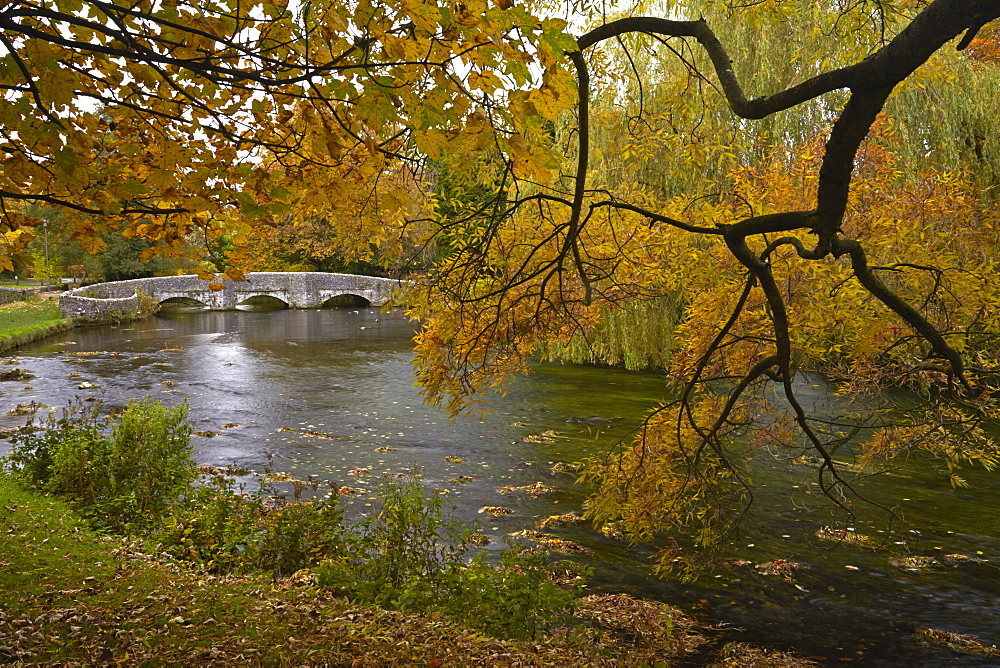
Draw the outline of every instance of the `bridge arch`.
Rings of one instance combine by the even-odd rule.
[[[207,308],[208,305],[203,302],[196,299],[184,296],[174,296],[159,300],[159,304],[161,307],[166,306],[175,306],[194,307],[198,306]]]
[[[353,307],[357,308],[370,306],[371,302],[363,296],[343,292],[329,297],[324,300],[322,304],[323,307]]]
[[[405,285],[403,281],[372,276],[315,272],[254,272],[246,275],[247,281],[235,282],[227,279],[222,281],[224,290],[214,291],[209,286],[210,282],[192,275],[146,278],[104,283],[68,291],[60,297],[60,310],[62,317],[101,318],[134,315],[140,311],[140,292],[159,303],[181,297],[197,300],[213,310],[233,310],[240,303],[253,296],[269,296],[282,300],[291,308],[318,308],[331,298],[347,294],[367,300],[370,305],[378,306],[388,303],[398,289]]]
[[[279,297],[272,294],[255,294],[246,297],[236,304],[236,309],[257,310],[277,310],[289,308],[289,304],[284,300]]]

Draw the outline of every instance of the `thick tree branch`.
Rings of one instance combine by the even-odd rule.
[[[585,288],[585,303],[591,303],[592,288],[581,259],[578,241],[581,225],[583,205],[586,192],[587,174],[589,164],[590,120],[589,114],[590,78],[585,59],[580,51],[568,54],[577,70],[578,82],[578,156],[571,215],[563,250],[564,255],[571,248],[579,277]]]

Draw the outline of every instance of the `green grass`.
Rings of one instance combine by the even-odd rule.
[[[73,320],[59,317],[58,300],[43,300],[45,301],[15,302],[0,306],[0,351],[4,350],[36,340],[49,334],[71,328]]]

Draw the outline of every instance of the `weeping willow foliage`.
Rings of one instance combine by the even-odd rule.
[[[595,328],[585,334],[579,332],[565,344],[546,344],[541,351],[544,357],[577,363],[622,366],[630,370],[665,369],[669,364],[670,356],[677,347],[674,336],[675,329],[682,316],[683,308],[678,295],[669,295],[649,300],[636,300],[623,306],[610,310]]]
[[[992,64],[979,64],[953,52],[939,54],[938,60],[943,60],[936,80],[924,84],[920,82],[899,91],[891,100],[886,113],[896,121],[900,143],[897,149],[902,171],[913,172],[929,166],[964,172],[993,201],[1000,195],[1000,95],[1000,67]],[[962,80],[962,87],[954,85]]]
[[[780,150],[791,153],[823,139],[848,96],[843,90],[764,119],[750,121],[734,117],[714,83],[710,61],[694,40],[661,40],[633,34],[590,54],[593,80],[592,125],[592,184],[624,198],[640,199],[653,208],[682,197],[689,203],[724,200],[734,192],[734,175],[740,170],[762,166]],[[681,19],[705,18],[731,55],[734,69],[751,97],[783,90],[818,73],[857,62],[897,32],[920,7],[920,3],[907,1],[868,3],[870,9],[845,12],[839,0],[782,1],[764,0],[751,9],[744,6],[731,12],[728,3],[717,0],[662,0],[643,7],[644,13]],[[931,169],[962,173],[979,188],[981,199],[994,201],[1000,194],[1000,69],[993,62],[978,62],[966,53],[944,48],[897,89],[883,112],[893,129],[899,179]],[[622,365],[632,369],[664,367],[674,344],[673,328],[682,318],[683,295],[650,302],[647,295],[621,306],[606,309],[604,319],[564,347],[546,346],[544,354],[570,361]],[[571,153],[576,139],[567,135],[564,144]]]
[[[638,185],[664,200],[682,193],[702,196],[731,190],[729,175],[734,168],[756,166],[779,145],[793,151],[825,134],[848,96],[839,90],[789,111],[751,122],[734,117],[717,87],[707,55],[694,40],[661,40],[635,34],[593,54],[595,172],[605,186]],[[712,0],[664,0],[644,8],[648,14],[681,19],[705,18],[728,50],[733,66],[749,97],[778,92],[819,73],[859,61],[893,35],[920,9],[920,2],[871,2],[872,10],[847,12],[839,1],[765,1],[730,12],[729,3]],[[970,172],[985,189],[1000,185],[1000,71],[996,64],[978,62],[965,53],[944,48],[897,89],[884,111],[902,130],[898,152],[906,170],[917,171],[930,166]]]

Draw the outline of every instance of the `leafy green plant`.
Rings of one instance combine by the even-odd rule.
[[[232,478],[213,477],[206,485],[192,486],[173,506],[169,515],[150,535],[151,540],[159,543],[160,550],[176,558],[200,564],[216,572],[244,571],[250,556],[246,554],[255,540],[258,517],[265,511],[261,497],[238,493],[231,489]]]
[[[173,506],[161,525],[149,537],[160,544],[160,549],[177,558],[196,562],[215,572],[265,571],[286,575],[336,557],[343,552],[343,528],[342,513],[336,498],[292,503],[275,501],[272,486],[265,478],[253,491],[245,492],[235,488],[235,479],[221,473],[212,473],[205,484],[192,486]]]
[[[80,402],[72,403],[58,414],[50,413],[37,424],[33,414],[27,426],[14,434],[10,454],[4,461],[4,468],[30,486],[71,499],[97,526],[117,530],[148,528],[156,524],[170,505],[189,485],[196,475],[191,461],[190,428],[187,423],[187,404],[169,407],[148,398],[130,401],[117,420],[101,415],[100,401],[89,407]]]
[[[486,553],[477,554],[464,566],[458,565],[446,571],[432,597],[424,598],[419,610],[435,610],[465,625],[499,638],[534,639],[540,631],[547,630],[572,616],[577,593],[576,589],[562,588],[554,582],[547,567],[546,553],[515,544],[500,552],[496,560]],[[415,601],[425,593],[408,588],[399,599],[404,602]]]
[[[362,603],[413,612],[435,611],[495,637],[531,639],[542,629],[571,614],[575,593],[555,585],[546,567],[546,554],[514,546],[501,552],[495,561],[485,553],[466,560],[476,528],[460,524],[437,496],[424,496],[418,471],[406,477],[386,479],[380,492],[381,509],[348,531],[344,558],[327,561],[316,569],[320,584]]]
[[[104,440],[98,406],[88,406],[76,401],[63,409],[58,420],[53,412],[39,419],[37,411],[29,415],[28,423],[13,434],[10,454],[2,460],[3,469],[31,488],[54,492],[76,499],[91,486],[85,482],[86,477],[92,478],[92,467],[85,465],[84,470],[68,466],[68,457],[64,450],[74,453],[92,452],[104,448],[96,442]],[[93,460],[92,456],[83,455],[80,459]],[[64,479],[63,471],[70,475]]]
[[[512,546],[495,557],[482,553],[466,561],[477,527],[464,526],[436,495],[425,495],[418,470],[406,477],[384,479],[377,512],[347,527],[336,497],[300,501],[301,491],[316,484],[292,480],[296,502],[284,502],[267,474],[251,491],[244,491],[230,471],[202,466],[203,479],[191,462],[186,405],[170,408],[147,399],[131,402],[117,420],[102,415],[100,407],[77,402],[36,422],[35,416],[13,438],[11,454],[2,460],[3,468],[28,486],[70,499],[99,527],[146,537],[161,552],[223,573],[263,571],[286,576],[302,569],[313,568],[321,585],[361,603],[414,612],[437,612],[495,637],[529,639],[572,613],[575,593],[554,583],[543,552]]]
[[[446,511],[439,496],[424,496],[419,471],[402,478],[386,478],[379,492],[381,507],[379,511],[356,525],[351,540],[359,575],[381,604],[390,605],[407,583],[420,578],[432,578],[439,575],[460,561],[469,549],[469,538],[476,530],[464,525]]]

